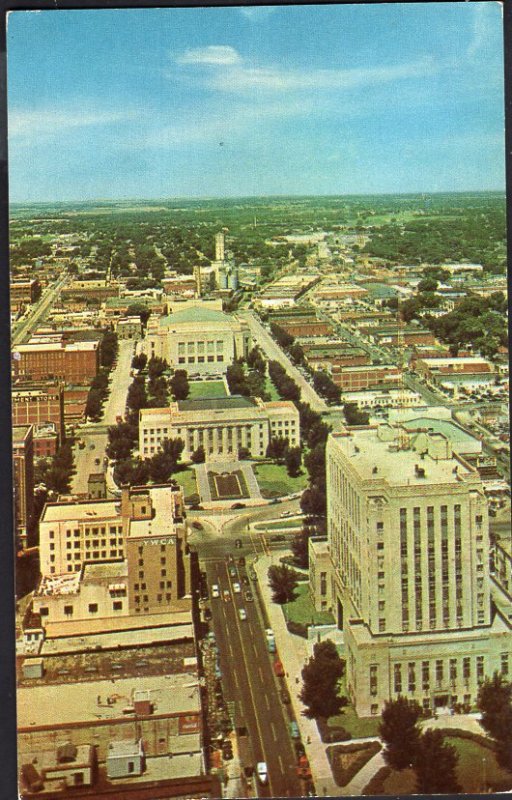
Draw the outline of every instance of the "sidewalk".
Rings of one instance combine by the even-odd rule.
[[[315,721],[303,716],[304,707],[298,696],[302,685],[301,670],[309,655],[306,641],[300,637],[291,635],[286,628],[286,623],[280,606],[272,602],[271,591],[268,585],[267,572],[273,561],[272,557],[261,556],[253,563],[258,579],[260,592],[275,639],[278,653],[284,668],[292,705],[310,766],[317,796],[340,796],[343,792],[334,781],[326,753],[326,746],[321,740]]]

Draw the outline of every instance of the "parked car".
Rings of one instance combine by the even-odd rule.
[[[219,598],[220,596],[220,592],[218,584],[213,584],[212,587],[212,598]]]
[[[240,608],[239,611],[239,616],[240,620],[245,621],[247,620],[247,613],[245,609],[244,608]]]
[[[236,594],[240,594],[241,592],[241,587],[239,583],[237,582],[236,581],[233,585],[233,592]]]
[[[246,560],[244,556],[240,557],[238,562],[239,566],[244,567],[246,564]]]
[[[267,766],[265,762],[258,762],[256,767],[256,771],[259,783],[262,785],[266,785],[268,781],[268,773]]]
[[[246,591],[244,596],[246,602],[253,602],[254,600],[253,594],[249,591]]]
[[[285,673],[285,672],[284,668],[280,659],[276,658],[276,659],[274,663],[274,674],[278,677],[284,677]]]
[[[198,521],[193,521],[192,523],[192,527],[197,530],[203,530],[203,525]]]
[[[235,577],[237,576],[237,572],[235,567],[234,566],[230,566],[229,571],[229,573],[231,577]]]
[[[273,542],[281,542],[286,541],[286,536],[283,534],[277,534],[270,537],[270,541]]]
[[[291,700],[289,692],[285,689],[282,689],[280,693],[281,700],[283,704],[287,705],[290,704]]]
[[[238,537],[235,541],[235,547],[237,548],[241,548],[242,546],[242,540],[239,538]]]
[[[238,502],[236,503],[234,503],[231,507],[232,510],[237,510],[246,508],[246,506],[244,503]]]
[[[225,602],[230,602],[231,600],[231,596],[229,590],[225,589],[223,592],[223,598]]]
[[[300,733],[297,722],[292,720],[289,724],[289,729],[292,739],[300,739]]]

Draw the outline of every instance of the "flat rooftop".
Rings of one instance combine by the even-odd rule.
[[[394,450],[390,441],[383,441],[377,437],[377,428],[364,428],[347,435],[331,434],[331,442],[342,451],[362,480],[373,481],[384,480],[388,485],[396,487],[458,484],[464,477],[477,476],[476,471],[471,469],[455,457],[435,460],[426,454],[422,459],[420,454],[412,449]],[[425,470],[425,478],[417,475],[416,466]],[[457,474],[453,473],[457,466]]]
[[[120,500],[94,500],[92,501],[52,503],[47,503],[44,508],[41,522],[59,522],[69,520],[81,519],[93,523],[100,520],[120,517]]]
[[[200,705],[198,679],[189,673],[176,674],[178,675],[132,677],[113,680],[103,680],[55,685],[33,686],[23,686],[18,688],[17,699],[18,726],[22,729],[37,726],[52,727],[61,726],[75,722],[94,724],[102,720],[133,719],[133,715],[124,711],[132,705],[133,692],[141,690],[149,692],[154,708],[154,715],[170,715],[200,712]]]
[[[202,398],[178,401],[178,407],[179,411],[225,410],[256,407],[257,405],[254,399],[245,397],[238,395],[231,395],[231,396],[220,398]]]
[[[13,443],[22,443],[25,439],[32,425],[12,425],[12,431]]]
[[[437,419],[428,417],[419,417],[403,422],[403,427],[410,431],[421,429],[425,429],[444,434],[451,442],[460,445],[468,444],[473,446],[480,441],[473,436],[458,425],[448,420]]]

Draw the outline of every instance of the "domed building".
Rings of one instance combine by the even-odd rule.
[[[246,356],[251,346],[251,337],[249,328],[246,322],[233,315],[197,304],[159,318],[149,318],[145,347],[148,358],[153,356],[165,359],[171,367],[185,369],[191,375],[223,374],[235,359]]]

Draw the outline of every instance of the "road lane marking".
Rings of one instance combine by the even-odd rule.
[[[262,684],[264,681],[262,670],[260,665],[258,668],[258,670]]]
[[[279,765],[280,763],[282,773],[285,774],[285,771],[281,755],[280,753],[278,756]]]
[[[272,722],[271,721],[270,725],[272,732],[274,740],[277,741],[277,738],[274,723]]]
[[[270,706],[268,697],[269,696],[265,695],[265,699],[266,705],[268,710],[270,710]]]

